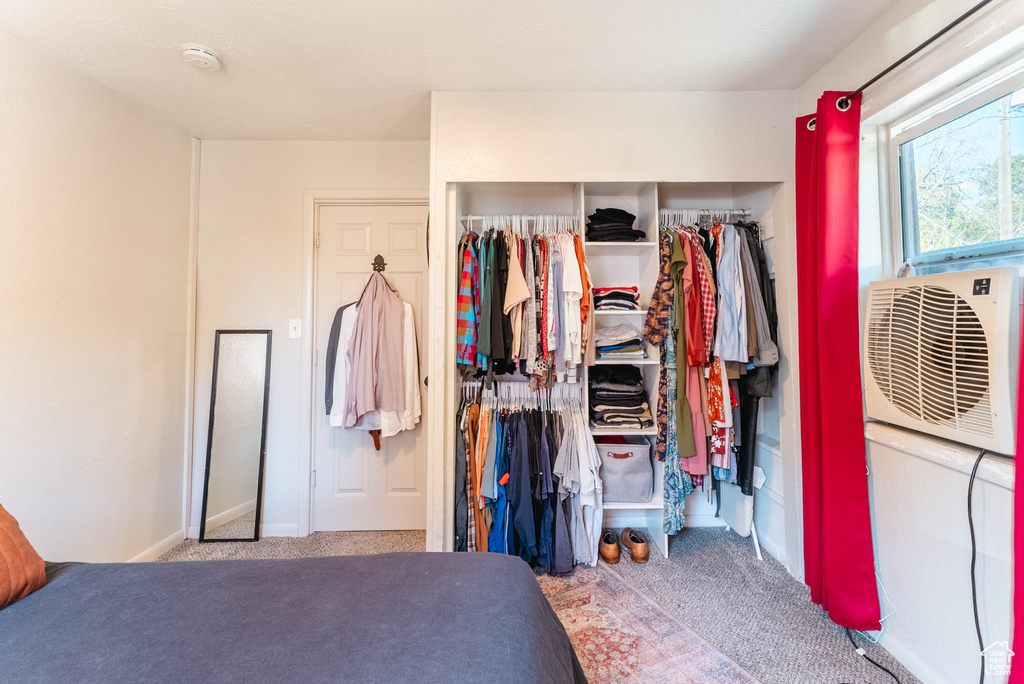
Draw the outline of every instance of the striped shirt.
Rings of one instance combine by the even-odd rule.
[[[462,265],[457,303],[457,363],[468,368],[477,368],[477,333],[479,317],[479,298],[476,290],[480,283],[478,262],[474,243],[476,236],[472,233],[468,233],[462,255]]]

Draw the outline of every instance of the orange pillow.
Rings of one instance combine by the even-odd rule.
[[[15,519],[0,504],[0,610],[46,585],[46,581],[44,561],[30,544]]]

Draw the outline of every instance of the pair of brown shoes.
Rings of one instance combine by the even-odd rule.
[[[646,563],[649,558],[649,550],[647,541],[631,528],[623,529],[617,541],[613,532],[607,530],[603,532],[599,547],[600,558],[606,563],[615,564],[619,562],[620,558],[619,546],[616,542],[620,542],[622,546],[626,550],[633,562],[640,563]]]

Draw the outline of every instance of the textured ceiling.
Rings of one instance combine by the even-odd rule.
[[[795,89],[893,4],[895,0],[590,0],[377,0],[3,0],[0,4],[0,27],[59,61],[105,85],[141,109],[198,137],[248,139],[420,140],[429,138],[429,90],[736,90]],[[220,72],[202,72],[183,64],[180,45],[187,42],[206,44],[220,55],[225,65]]]

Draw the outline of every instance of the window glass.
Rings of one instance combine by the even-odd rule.
[[[899,145],[900,178],[905,258],[916,264],[1024,251],[1024,92],[1022,88]]]

